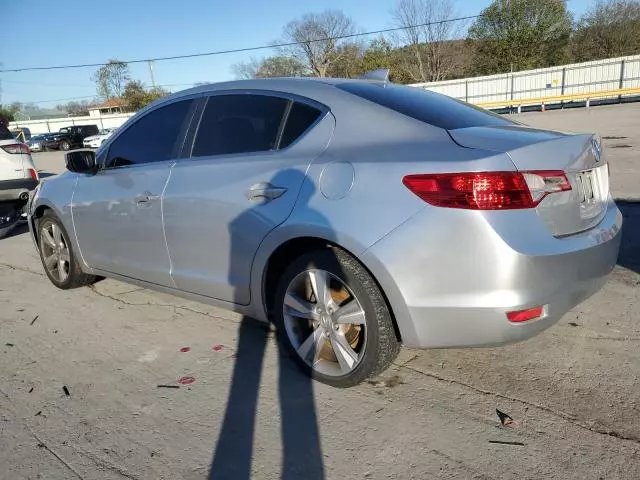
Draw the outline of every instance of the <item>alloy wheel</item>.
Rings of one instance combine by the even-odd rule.
[[[50,275],[62,284],[69,277],[70,269],[70,253],[67,240],[64,235],[60,227],[55,222],[45,222],[42,227],[40,236],[43,261]]]
[[[343,376],[354,370],[363,358],[366,344],[366,331],[365,311],[353,292],[341,279],[327,271],[320,269],[310,269],[298,274],[290,283],[284,296],[283,314],[285,331],[293,347],[302,360],[314,370],[328,376]]]

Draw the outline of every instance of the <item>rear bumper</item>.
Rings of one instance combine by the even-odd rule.
[[[568,311],[600,289],[616,264],[621,238],[622,215],[611,200],[605,216],[599,225],[587,232],[564,238],[553,238],[533,211],[483,212],[458,211],[428,208],[366,251],[362,258],[376,276],[389,300],[405,345],[421,348],[458,347],[488,347],[527,339],[554,324]],[[509,323],[506,312],[531,308],[544,305],[544,317],[519,324]]]
[[[38,181],[30,178],[19,179],[0,181],[0,201],[11,201],[20,200],[21,196],[28,195],[30,191],[34,190],[38,183]]]

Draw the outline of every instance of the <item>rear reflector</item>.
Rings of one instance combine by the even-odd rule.
[[[12,154],[27,154],[31,153],[29,147],[26,145],[18,143],[14,144],[5,145],[0,147],[1,148],[6,152]]]
[[[539,318],[543,315],[544,311],[543,306],[539,306],[524,310],[508,312],[506,314],[509,321],[513,323],[519,323],[528,321]]]
[[[534,208],[546,195],[556,192],[571,190],[571,186],[564,172],[560,171],[531,171],[529,172],[479,172],[457,173],[425,174],[410,175],[403,177],[403,184],[415,194],[429,204],[441,207],[480,210],[498,210]]]

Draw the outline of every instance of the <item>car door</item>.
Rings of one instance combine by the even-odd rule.
[[[327,146],[334,129],[334,120],[324,106],[275,94],[237,91],[217,94],[208,97],[195,136],[191,158],[182,158],[174,167],[164,195],[164,219],[167,242],[172,262],[172,278],[179,289],[246,306],[250,300],[250,275],[253,258],[263,238],[274,228],[286,220],[293,208],[309,165]]]
[[[170,174],[171,168],[179,156],[184,136],[193,115],[195,101],[190,98],[163,105],[150,111],[130,125],[109,144],[108,149],[100,152],[99,161],[102,167],[96,175],[82,175],[78,177],[72,201],[72,215],[81,252],[88,265],[97,269],[165,286],[173,286],[170,274],[170,261],[166,246],[162,222],[162,194]]]

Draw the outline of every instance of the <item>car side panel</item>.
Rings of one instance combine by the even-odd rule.
[[[425,208],[426,204],[403,185],[402,178],[408,174],[451,171],[502,170],[516,170],[508,155],[464,148],[456,145],[444,130],[427,125],[399,114],[386,115],[377,108],[364,104],[333,108],[337,126],[332,142],[327,151],[312,163],[301,191],[300,198],[289,218],[265,238],[255,259],[252,277],[252,298],[259,299],[264,306],[263,289],[263,274],[270,256],[280,245],[289,240],[302,237],[320,238],[340,246],[356,256],[400,225]]]

